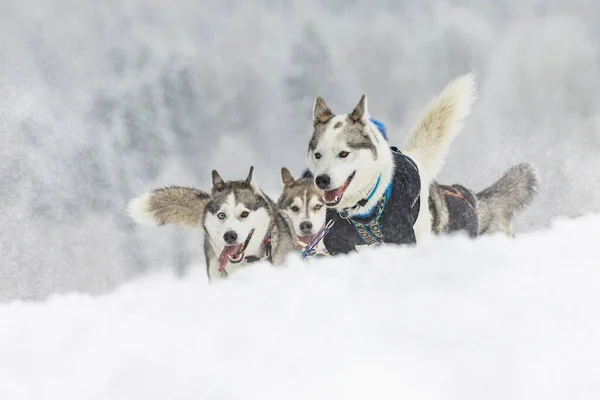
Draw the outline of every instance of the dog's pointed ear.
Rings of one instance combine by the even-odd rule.
[[[212,180],[213,188],[217,189],[221,189],[224,185],[225,183],[224,181],[216,170],[213,170],[212,173]]]
[[[249,172],[249,173],[245,181],[248,184],[253,188],[255,192],[259,193],[261,192],[257,182],[256,176],[254,173],[254,166],[251,166]]]
[[[283,184],[286,186],[291,184],[295,182],[295,180],[290,172],[287,168],[283,167],[281,170],[281,175]]]
[[[354,122],[363,122],[363,124],[366,124],[368,120],[367,98],[364,93],[361,97],[359,102],[352,112],[348,117]]]
[[[331,119],[334,116],[332,112],[325,102],[323,98],[317,95],[313,108],[314,123],[325,123]]]
[[[251,166],[249,172],[249,173],[245,181],[247,183],[251,185],[254,183],[254,166]]]

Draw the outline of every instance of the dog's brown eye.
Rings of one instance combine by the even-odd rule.
[[[339,157],[342,158],[346,158],[349,154],[349,152],[343,151],[339,153]]]
[[[244,218],[248,217],[249,213],[250,212],[244,211],[240,214],[241,219],[242,218]]]
[[[292,206],[291,209],[293,212],[298,212],[299,210],[300,209],[296,206]]]
[[[320,159],[321,158],[321,154],[319,153],[315,153],[314,156],[316,159]]]
[[[314,210],[318,210],[323,206],[321,204],[317,204],[314,208]]]

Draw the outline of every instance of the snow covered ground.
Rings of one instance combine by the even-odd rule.
[[[436,238],[415,249],[389,247],[350,256],[302,263],[295,258],[285,270],[258,265],[232,276],[228,281],[208,286],[200,266],[189,279],[177,280],[166,274],[147,276],[101,298],[78,294],[56,296],[42,303],[16,302],[0,305],[0,399],[87,399],[409,399],[600,399],[600,215],[571,221],[559,221],[551,231],[524,234],[514,241],[503,237],[485,237],[473,242],[460,237]]]

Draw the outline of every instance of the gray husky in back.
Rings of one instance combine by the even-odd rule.
[[[275,204],[256,184],[252,167],[245,181],[224,181],[216,171],[212,170],[212,180],[213,186],[210,194],[193,188],[171,186],[157,189],[133,199],[128,206],[128,212],[132,219],[139,223],[156,226],[170,224],[205,232],[204,246],[207,272],[209,279],[222,278],[251,262],[264,260],[276,265],[282,265],[288,253],[296,250],[296,238],[291,221],[279,210]]]
[[[485,234],[503,233],[510,236],[514,236],[513,229],[514,220],[520,211],[530,205],[537,191],[538,179],[536,171],[530,164],[523,163],[511,167],[499,180],[489,187],[478,193],[473,192],[461,185],[444,185],[434,182],[430,185],[429,209],[432,215],[432,231],[437,234],[465,230],[472,237]]]
[[[500,232],[514,237],[513,228],[513,221],[516,215],[526,207],[530,205],[537,191],[538,183],[538,176],[535,170],[531,165],[524,163],[512,167],[494,184],[476,195],[478,207],[479,234]]]

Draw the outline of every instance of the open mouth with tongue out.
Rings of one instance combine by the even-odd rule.
[[[355,175],[357,171],[354,171],[342,186],[338,187],[337,189],[329,190],[325,190],[323,198],[325,202],[328,207],[333,207],[339,204],[345,192]]]
[[[313,234],[300,236],[297,236],[297,240],[303,244],[303,246],[305,246],[307,245],[315,238],[316,234],[317,233]]]
[[[222,272],[228,263],[239,263],[243,261],[245,256],[245,251],[252,236],[254,232],[254,229],[252,229],[244,242],[226,246],[223,249],[218,259],[219,265],[218,271]]]

